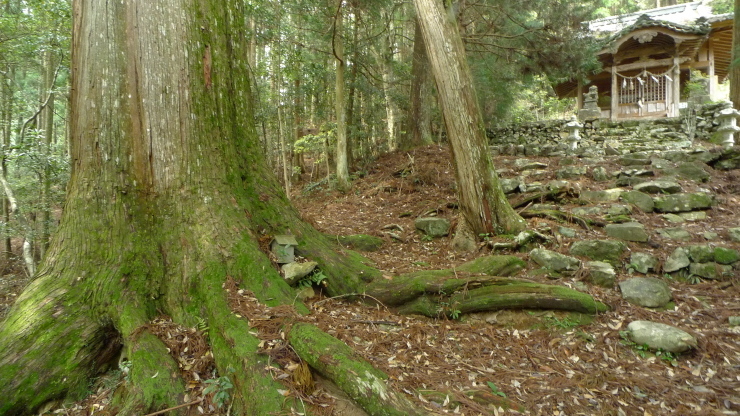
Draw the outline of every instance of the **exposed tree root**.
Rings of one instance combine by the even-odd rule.
[[[420,409],[388,385],[388,376],[375,368],[359,356],[343,342],[329,335],[310,324],[298,323],[291,328],[289,335],[289,340],[297,354],[313,368],[325,377],[331,380],[366,411],[371,415],[399,416],[432,414],[427,410]]]
[[[578,192],[572,187],[553,189],[548,191],[538,192],[528,196],[518,198],[511,202],[511,207],[515,209],[523,207],[535,202],[540,203],[547,201],[561,202],[566,198],[578,196]]]

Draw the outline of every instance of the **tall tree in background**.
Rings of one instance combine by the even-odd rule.
[[[336,14],[334,15],[332,37],[332,51],[334,55],[336,68],[335,79],[335,98],[336,136],[336,168],[337,188],[342,191],[348,191],[351,186],[349,177],[348,156],[347,118],[344,75],[346,64],[344,56],[343,21],[343,0],[337,0]]]
[[[475,92],[475,86],[468,66],[465,50],[457,26],[438,0],[415,0],[414,2],[427,53],[436,84],[449,141],[452,149],[462,217],[459,221],[454,243],[457,248],[463,250],[473,250],[478,235],[492,233],[516,233],[526,228],[526,223],[510,206],[502,190],[489,153],[485,131]]]
[[[735,18],[733,22],[733,34],[732,59],[729,73],[730,89],[730,100],[732,101],[735,108],[740,108],[740,18]],[[740,16],[740,0],[734,0],[734,16]]]

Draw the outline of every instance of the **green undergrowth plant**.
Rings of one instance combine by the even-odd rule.
[[[300,280],[299,279],[298,286],[302,288],[317,286],[327,286],[327,277],[322,270],[316,270]]]
[[[229,399],[229,391],[234,387],[228,376],[222,376],[214,379],[205,380],[207,387],[202,391],[205,395],[213,393],[213,403],[220,409]]]

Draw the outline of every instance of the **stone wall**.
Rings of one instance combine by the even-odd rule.
[[[682,109],[680,118],[664,118],[648,120],[633,120],[612,122],[602,119],[585,122],[576,154],[588,156],[607,154],[621,154],[634,152],[677,149],[690,147],[696,144],[709,144],[719,124],[716,120],[720,110],[730,107],[730,103],[725,102]],[[568,134],[564,127],[570,120],[551,120],[490,128],[487,131],[493,155],[560,156],[568,154],[566,138]]]

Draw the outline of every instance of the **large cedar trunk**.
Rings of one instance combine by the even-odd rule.
[[[406,131],[400,138],[399,148],[406,150],[432,143],[431,118],[431,111],[433,107],[432,96],[430,92],[431,80],[428,75],[429,67],[424,41],[418,21],[415,25],[410,98],[410,105]]]
[[[257,339],[250,335],[247,322],[230,315],[221,287],[229,275],[267,304],[291,303],[295,296],[257,245],[260,234],[295,233],[302,242],[314,240],[313,248],[304,252],[327,252],[321,265],[329,274],[344,275],[330,289],[342,293],[359,291],[359,278],[348,276],[359,268],[350,266],[347,258],[335,255],[317,232],[301,222],[263,161],[251,118],[245,15],[241,1],[199,1],[189,0],[109,2],[105,8],[96,1],[79,0],[74,3],[73,67],[71,145],[72,172],[62,222],[35,279],[18,299],[0,330],[0,414],[26,413],[55,398],[84,395],[91,377],[109,367],[119,355],[132,362],[132,388],[121,413],[139,412],[180,404],[185,389],[163,344],[142,327],[159,313],[169,315],[178,323],[192,327],[200,321],[206,321],[217,366],[223,375],[227,367],[236,369],[234,414],[265,414],[291,405],[278,392],[278,385],[263,373],[268,358],[256,355]]]
[[[427,54],[436,83],[448,136],[451,145],[456,171],[460,207],[463,218],[459,225],[456,237],[461,249],[471,249],[471,239],[481,234],[494,233],[515,233],[525,228],[526,223],[510,206],[501,189],[488,148],[487,140],[464,47],[455,23],[444,9],[440,0],[414,0],[419,23],[426,47]]]
[[[182,404],[186,389],[175,360],[147,324],[164,314],[180,325],[208,327],[208,340],[219,375],[229,374],[234,386],[229,404],[234,415],[274,415],[293,408],[303,409],[299,402],[280,395],[281,386],[267,373],[268,357],[257,353],[259,342],[246,319],[231,313],[225,288],[233,280],[267,306],[292,304],[305,311],[257,242],[273,234],[294,233],[302,255],[316,261],[328,278],[328,295],[368,293],[375,300],[432,316],[447,313],[442,306],[452,295],[465,311],[532,305],[597,312],[607,308],[586,295],[488,276],[509,274],[524,267],[518,257],[490,258],[444,274],[403,276],[386,284],[378,271],[364,265],[358,255],[336,249],[329,240],[301,221],[267,168],[253,127],[247,59],[249,43],[241,0],[187,0],[110,2],[104,8],[95,0],[77,0],[74,5],[71,143],[72,173],[62,220],[36,277],[19,298],[0,327],[0,415],[30,414],[50,400],[85,396],[91,379],[123,359],[131,363],[130,379],[118,394],[114,411],[121,415],[142,414]],[[342,342],[306,324],[299,324],[289,338],[302,360],[335,382],[370,414],[424,414],[384,382],[388,377],[354,356]],[[340,365],[325,366],[335,358]],[[449,285],[440,276],[451,278]]]

